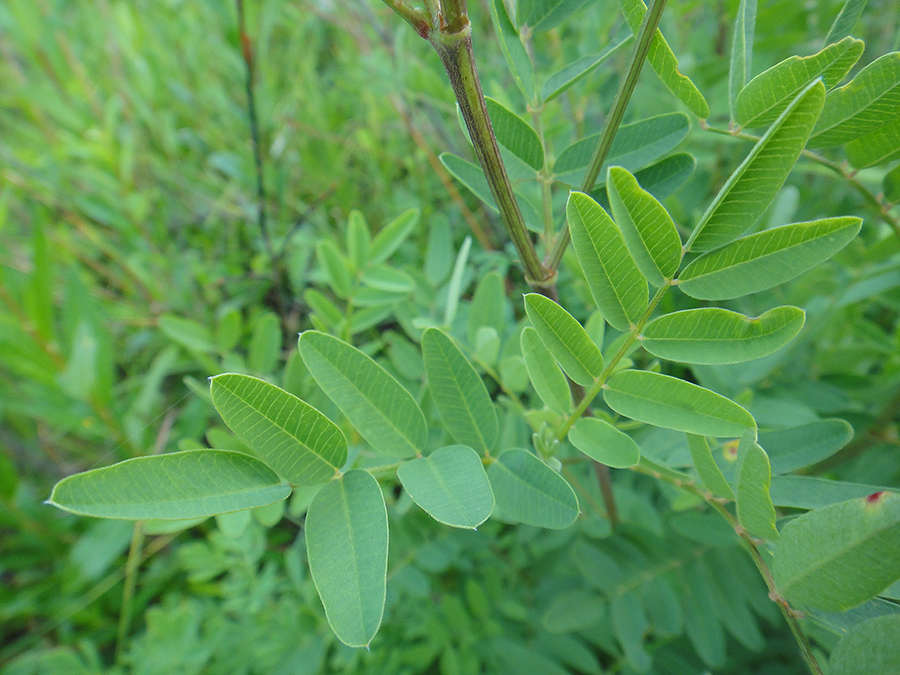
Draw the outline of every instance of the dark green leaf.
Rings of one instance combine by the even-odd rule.
[[[772,540],[777,539],[779,534],[775,526],[776,515],[769,492],[771,474],[768,456],[760,445],[753,440],[752,435],[742,438],[739,461],[740,465],[737,479],[736,502],[736,509],[739,522],[750,534],[756,537]]]
[[[526,121],[495,100],[489,97],[485,97],[488,112],[495,135],[499,144],[507,149],[533,169],[539,170],[543,167],[544,159],[543,147],[537,134]]]
[[[897,638],[900,633],[900,615],[891,615],[870,619],[857,626],[841,639],[831,654],[829,661],[829,675],[869,675],[895,673],[900,672],[900,642]]]
[[[729,75],[729,102],[732,118],[736,116],[735,103],[738,95],[750,78],[752,67],[753,42],[755,30],[757,7],[757,0],[740,0],[735,21],[732,42]]]
[[[546,102],[560,95],[625,45],[630,43],[633,35],[624,27],[605,48],[596,54],[577,59],[549,77],[544,84],[541,91],[542,98]]]
[[[491,10],[495,31],[502,51],[515,81],[528,103],[535,101],[536,91],[534,69],[530,58],[524,46],[519,38],[518,32],[510,19],[503,0],[495,0],[491,5]]]
[[[526,450],[512,449],[501,454],[488,470],[488,474],[498,507],[503,516],[525,524],[554,529],[566,528],[574,522],[579,512],[578,501],[571,487],[562,477]]]

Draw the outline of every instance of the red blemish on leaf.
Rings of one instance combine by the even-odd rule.
[[[866,504],[872,504],[876,503],[880,500],[884,493],[883,491],[879,491],[870,495],[866,497]]]

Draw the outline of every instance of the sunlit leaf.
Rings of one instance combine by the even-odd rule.
[[[525,309],[540,339],[557,360],[572,380],[582,385],[590,385],[603,371],[603,358],[599,349],[575,318],[554,301],[540,294],[531,293],[525,295]]]
[[[488,474],[498,507],[503,516],[525,524],[554,529],[561,529],[573,524],[579,513],[578,501],[571,487],[560,475],[548,467],[535,456],[523,449],[511,449],[501,454],[488,470]]]
[[[569,441],[582,452],[598,462],[614,468],[626,468],[636,465],[640,460],[640,451],[636,442],[629,436],[603,420],[595,418],[582,418],[571,428],[568,434]]]

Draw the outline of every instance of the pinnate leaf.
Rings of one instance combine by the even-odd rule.
[[[241,453],[217,450],[193,450],[162,455],[130,459],[111,466],[80,473],[63,479],[54,487],[48,503],[66,511],[87,516],[133,520],[177,520],[201,518],[270,504],[286,499],[292,490],[273,471],[258,460]]]
[[[525,449],[511,449],[501,454],[488,470],[488,474],[498,507],[504,516],[525,524],[553,529],[561,529],[573,524],[579,513],[578,501],[570,485],[558,474]]]
[[[369,644],[381,624],[385,602],[388,547],[388,532],[387,513],[382,492],[377,480],[364,470],[353,470],[324,486],[314,497],[309,507],[305,521],[305,535],[311,575],[323,603],[328,621],[338,638],[350,647],[363,647]]]
[[[531,293],[525,295],[525,305],[526,311],[540,339],[557,360],[572,380],[582,385],[590,385],[603,371],[603,358],[599,349],[575,318],[554,301],[540,294]]]
[[[582,452],[598,462],[614,468],[626,468],[636,465],[640,460],[640,450],[636,442],[629,436],[605,421],[597,418],[582,418],[569,430],[568,437],[569,441]]]
[[[776,475],[795,471],[820,462],[829,457],[849,443],[853,436],[853,427],[845,421],[840,419],[825,419],[794,427],[760,434],[759,443],[765,447],[770,459],[772,472]]]

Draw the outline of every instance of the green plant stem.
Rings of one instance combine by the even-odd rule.
[[[488,114],[476,67],[471,36],[471,26],[466,19],[465,27],[456,32],[430,31],[428,38],[438,54],[447,73],[477,155],[509,236],[518,252],[528,284],[536,290],[551,285],[556,276],[541,264],[513,192],[511,183],[504,166]]]
[[[133,609],[133,600],[137,579],[137,574],[140,564],[144,536],[143,533],[144,521],[135,521],[130,547],[125,569],[125,582],[118,625],[116,645],[116,663],[120,662],[124,653],[125,644],[130,630],[131,620]]]
[[[581,187],[582,192],[589,193],[593,188],[608,154],[637,82],[640,73],[649,52],[650,45],[660,22],[667,0],[655,0],[646,11],[630,56],[628,68],[625,77],[621,79],[600,139],[592,157],[588,172]],[[569,228],[564,224],[552,249],[544,261],[546,268],[555,272],[558,268],[570,240]]]

